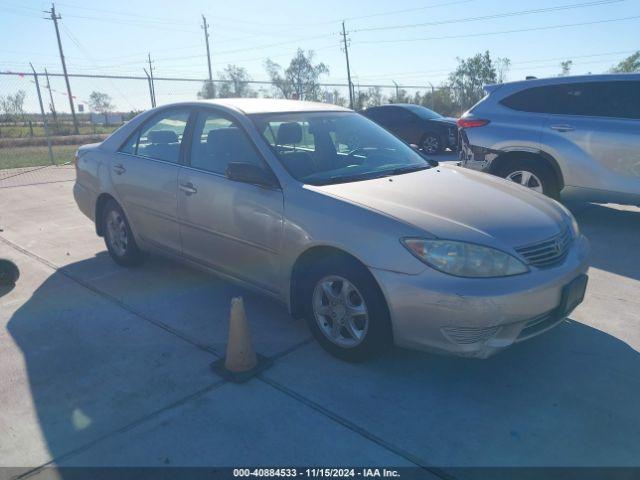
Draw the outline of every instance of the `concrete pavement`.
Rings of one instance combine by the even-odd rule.
[[[395,350],[369,363],[352,365],[333,359],[312,342],[305,324],[292,320],[281,305],[203,273],[154,256],[139,269],[122,269],[110,261],[90,222],[78,212],[71,195],[72,183],[56,176],[54,181],[0,188],[0,257],[14,260],[22,274],[16,287],[0,299],[0,466],[31,468],[49,464],[82,466],[225,465],[394,465],[447,466],[640,465],[640,418],[637,413],[640,389],[640,209],[634,207],[573,205],[582,229],[591,239],[594,259],[587,299],[574,313],[571,320],[549,333],[483,362]],[[208,364],[224,352],[229,300],[238,293],[244,296],[256,350],[276,358],[273,367],[244,385],[229,385],[210,371]]]

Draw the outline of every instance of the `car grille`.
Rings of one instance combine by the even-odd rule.
[[[453,343],[467,345],[485,341],[494,336],[500,327],[497,326],[493,326],[489,327],[443,327],[442,330],[445,336]]]
[[[529,264],[541,268],[547,268],[558,264],[564,260],[568,253],[571,242],[571,235],[568,229],[565,228],[560,234],[543,241],[519,247],[515,249],[520,255],[526,259]]]

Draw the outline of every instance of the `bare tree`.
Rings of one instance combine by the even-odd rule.
[[[92,91],[89,97],[89,105],[92,111],[99,113],[103,115],[105,120],[105,126],[108,125],[108,114],[113,108],[112,100],[110,96],[104,92]]]
[[[24,120],[24,103],[26,96],[26,92],[23,90],[19,90],[13,95],[0,96],[0,111],[2,111],[4,115],[5,121],[11,121]]]
[[[314,64],[314,52],[310,50],[306,54],[302,49],[298,49],[296,54],[287,68],[283,71],[281,66],[269,59],[266,60],[265,67],[272,82],[279,95],[285,98],[291,98],[303,100],[310,100],[321,101],[323,92],[319,82],[320,77],[329,73],[328,67],[323,63]]]

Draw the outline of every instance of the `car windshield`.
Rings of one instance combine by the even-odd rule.
[[[356,113],[350,112],[301,112],[299,113],[276,113],[251,115],[254,123],[287,171],[301,182],[317,185],[349,182],[400,174],[430,168],[429,162],[409,146],[373,122]]]
[[[428,120],[432,119],[443,118],[440,114],[420,105],[406,105],[406,107],[412,112],[417,115],[422,119]]]

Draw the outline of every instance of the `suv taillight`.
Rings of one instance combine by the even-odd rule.
[[[460,128],[476,128],[485,126],[491,122],[485,119],[463,118],[457,119],[457,126]]]

